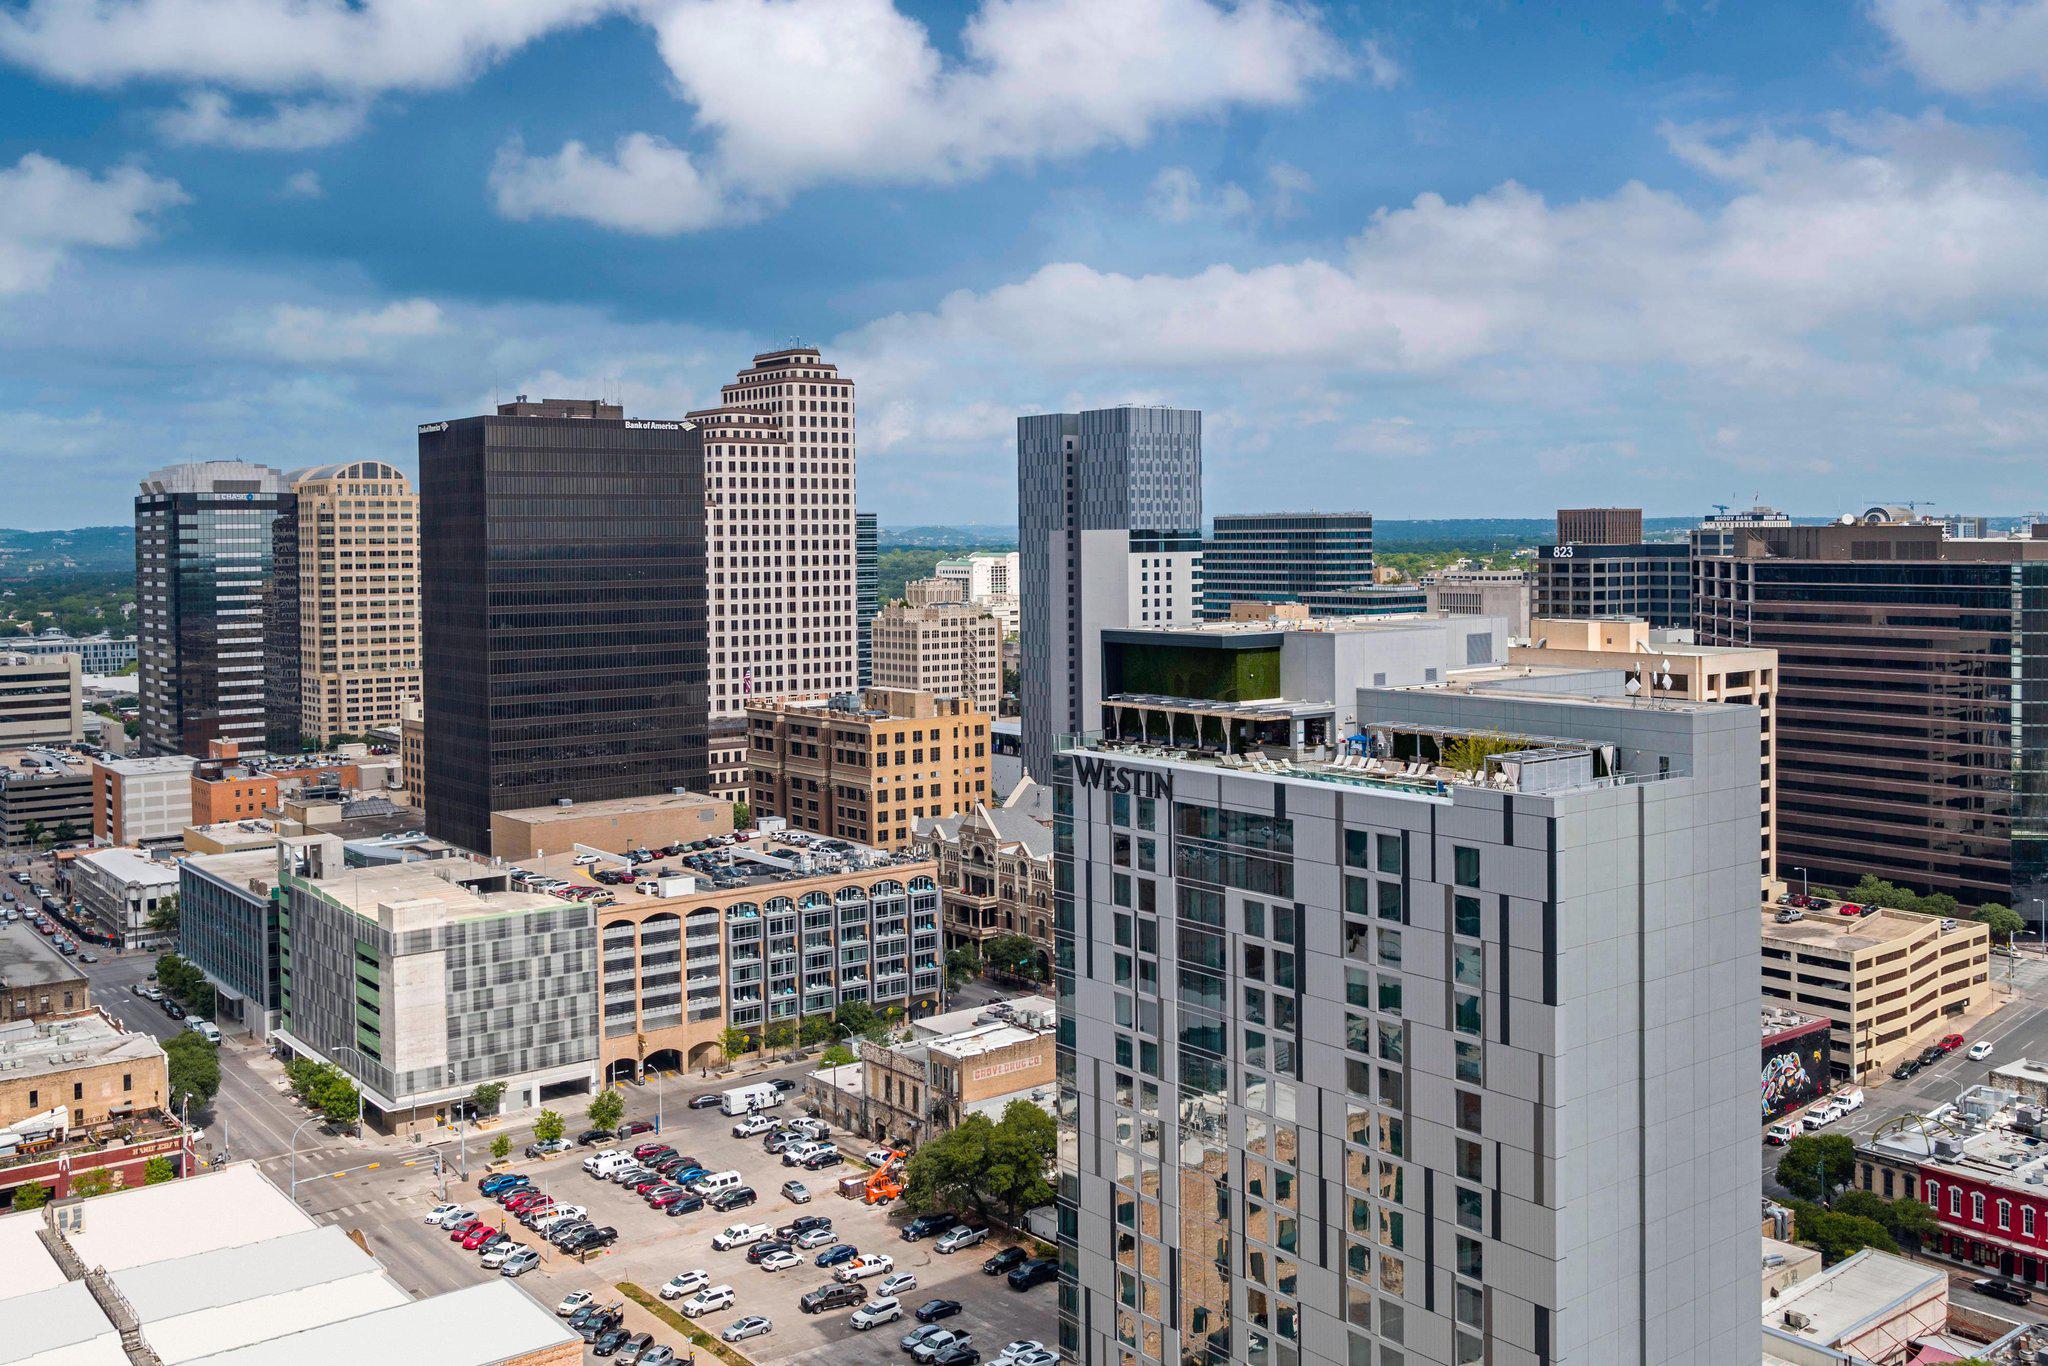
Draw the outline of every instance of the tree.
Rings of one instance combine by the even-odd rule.
[[[148,1159],[145,1163],[143,1174],[143,1184],[148,1185],[162,1184],[176,1178],[177,1174],[175,1165],[169,1158],[160,1156]]]
[[[1826,1204],[1835,1191],[1847,1185],[1853,1173],[1855,1162],[1854,1142],[1846,1135],[1803,1135],[1791,1139],[1776,1169],[1776,1177],[1780,1185],[1798,1199]]]
[[[945,962],[945,971],[949,985],[955,988],[980,975],[984,963],[977,950],[971,945],[962,945],[948,951]]]
[[[1888,1200],[1872,1192],[1853,1188],[1839,1193],[1832,1207],[1835,1213],[1870,1219],[1881,1226],[1899,1245],[1916,1247],[1939,1230],[1938,1222],[1927,1206],[1917,1199],[1907,1198]]]
[[[357,1117],[360,1105],[360,1094],[352,1079],[338,1067],[301,1058],[286,1065],[287,1078],[297,1096],[310,1107],[321,1112],[330,1123],[352,1123]]]
[[[74,1176],[69,1183],[69,1196],[76,1198],[90,1198],[108,1193],[113,1187],[111,1175],[105,1168],[93,1168]]]
[[[170,891],[159,897],[148,918],[147,925],[151,930],[175,934],[178,928],[180,906],[178,894]]]
[[[1978,907],[1972,917],[1985,925],[1994,941],[2009,944],[2016,935],[2024,930],[2026,922],[2022,916],[2005,905],[1994,903],[1987,903]]]
[[[478,1085],[472,1092],[471,1100],[478,1117],[493,1117],[498,1114],[505,1088],[504,1084],[497,1082],[486,1082]]]
[[[743,801],[735,801],[732,807],[732,818],[735,829],[745,829],[751,826],[753,822],[753,815],[750,803]]]
[[[542,1109],[536,1118],[534,1125],[534,1136],[537,1142],[550,1143],[560,1140],[564,1135],[566,1124],[564,1117],[551,1109]]]
[[[624,1118],[625,1104],[623,1097],[616,1089],[606,1089],[594,1097],[587,1108],[586,1116],[593,1127],[613,1132]]]
[[[1057,1152],[1057,1124],[1051,1115],[1031,1101],[1013,1101],[1007,1106],[991,1137],[983,1177],[985,1192],[1003,1207],[1006,1221],[1014,1225],[1025,1211],[1050,1202],[1056,1194],[1046,1175]]]
[[[74,823],[69,820],[61,820],[55,827],[52,838],[55,843],[67,845],[76,842],[79,837]]]
[[[784,1020],[769,1024],[765,1032],[766,1045],[769,1049],[777,1051],[787,1050],[795,1044],[798,1036],[797,1027],[794,1022]]]
[[[1037,949],[1032,940],[1020,934],[1006,933],[991,937],[983,946],[984,959],[989,969],[1002,974],[1034,980],[1039,979],[1039,962]]]
[[[1792,1201],[1791,1206],[1795,1215],[1796,1236],[1801,1242],[1819,1249],[1825,1263],[1831,1265],[1868,1248],[1897,1253],[1897,1244],[1881,1223],[1867,1216],[1839,1212],[1805,1201]]]
[[[980,1114],[971,1114],[957,1127],[922,1146],[908,1163],[904,1202],[914,1213],[969,1208],[985,1218],[995,1207],[1012,1223],[1022,1212],[1054,1198],[1047,1172],[1056,1148],[1057,1128],[1051,1117],[1033,1103],[1012,1101],[998,1122]]]
[[[847,1065],[857,1060],[851,1049],[842,1044],[834,1044],[826,1049],[821,1056],[822,1066],[829,1067]]]
[[[509,1154],[511,1149],[511,1140],[509,1136],[503,1133],[499,1133],[493,1139],[490,1145],[490,1152],[494,1161],[504,1161]]]
[[[840,1005],[834,1015],[835,1026],[848,1035],[870,1035],[882,1023],[871,1005],[863,1001],[847,1001]]]
[[[728,1026],[720,1034],[720,1048],[728,1061],[735,1061],[753,1046],[753,1039],[746,1031],[735,1026]]]
[[[825,1042],[833,1037],[834,1029],[832,1017],[824,1014],[815,1014],[803,1017],[800,1025],[799,1034],[800,1043],[807,1048]]]
[[[978,1113],[969,1115],[958,1127],[923,1144],[908,1161],[903,1202],[913,1213],[955,1210],[968,1206],[985,1216],[987,1212],[980,1180],[993,1124],[986,1116]]]
[[[217,1093],[222,1082],[218,1047],[197,1034],[183,1031],[164,1042],[171,1105],[174,1109],[203,1111]]]
[[[11,1202],[11,1208],[16,1211],[27,1211],[41,1208],[49,1203],[52,1195],[51,1188],[36,1182],[30,1182],[15,1188]]]
[[[31,819],[24,823],[23,833],[28,842],[33,846],[40,847],[45,829],[44,825],[39,820]],[[17,1190],[17,1199],[22,1191],[28,1189],[24,1187]]]

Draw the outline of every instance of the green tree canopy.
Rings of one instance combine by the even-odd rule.
[[[842,1066],[854,1062],[856,1058],[852,1050],[843,1044],[834,1044],[827,1048],[820,1057],[822,1065],[828,1067]]]
[[[169,1157],[151,1157],[145,1162],[142,1182],[146,1185],[162,1184],[176,1178],[176,1167]]]
[[[753,1047],[753,1038],[746,1030],[733,1026],[727,1026],[720,1034],[720,1049],[728,1060],[736,1060]]]
[[[534,1136],[537,1142],[549,1143],[559,1140],[564,1136],[566,1125],[565,1117],[551,1109],[542,1109],[536,1118],[534,1125]]]
[[[1032,940],[1021,934],[1005,933],[991,937],[983,946],[984,959],[988,967],[995,972],[1035,980],[1039,980],[1039,961],[1037,947]]]
[[[40,1208],[48,1204],[53,1193],[50,1187],[37,1182],[28,1182],[14,1189],[10,1207],[16,1211],[26,1211]]]
[[[768,1024],[765,1033],[766,1046],[770,1049],[779,1051],[788,1049],[796,1043],[798,1036],[798,1028],[795,1022],[785,1020]]]
[[[828,1014],[814,1014],[803,1017],[799,1031],[799,1040],[804,1047],[811,1047],[831,1039],[835,1032],[833,1018]]]
[[[69,1183],[68,1195],[75,1198],[90,1198],[108,1193],[113,1187],[111,1174],[104,1168],[93,1168],[73,1176]]]
[[[511,1140],[509,1136],[501,1132],[492,1139],[490,1146],[490,1152],[493,1160],[502,1161],[509,1155],[511,1148]]]
[[[203,1111],[217,1093],[222,1082],[218,1047],[196,1033],[182,1031],[163,1042],[167,1063],[169,1099],[173,1110]]]
[[[586,1116],[593,1127],[615,1131],[624,1118],[625,1104],[623,1096],[615,1089],[607,1089],[594,1096],[587,1109]]]
[[[853,1035],[869,1035],[881,1026],[881,1019],[869,1003],[862,1001],[847,1001],[840,1005],[834,1015],[835,1024]]]
[[[286,1070],[287,1078],[295,1093],[305,1104],[321,1113],[331,1124],[353,1123],[357,1119],[360,1103],[360,1094],[353,1080],[337,1066],[301,1058],[288,1063]]]
[[[1834,1192],[1847,1185],[1854,1171],[1855,1159],[1854,1142],[1844,1134],[1795,1136],[1788,1145],[1776,1168],[1776,1176],[1780,1185],[1798,1199],[1824,1204],[1829,1202]]]
[[[923,1145],[909,1161],[904,1201],[913,1212],[971,1209],[984,1217],[997,1210],[1011,1223],[1024,1211],[1051,1200],[1054,1192],[1047,1175],[1056,1147],[1057,1129],[1053,1119],[1032,1102],[1011,1102],[998,1122],[980,1114],[970,1114],[958,1127]]]
[[[498,1115],[505,1089],[504,1084],[499,1082],[485,1082],[476,1086],[471,1096],[477,1117],[492,1117]]]
[[[1987,903],[1978,907],[1974,913],[1974,918],[1986,926],[1992,939],[1997,942],[2010,943],[2014,937],[2025,929],[2026,923],[2021,915],[2007,906],[1996,903]]]
[[[1800,1200],[1790,1203],[1795,1215],[1796,1236],[1799,1241],[1820,1250],[1824,1263],[1831,1265],[1868,1248],[1895,1254],[1899,1250],[1892,1236],[1877,1219],[1861,1214],[1848,1213]]]

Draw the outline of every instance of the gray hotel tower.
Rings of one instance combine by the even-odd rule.
[[[1154,703],[1149,743],[1092,741],[1062,754],[1055,782],[1062,1170],[1060,1346],[1067,1359],[1097,1363],[1288,1363],[1292,1366],[1730,1365],[1758,1360],[1755,1018],[1760,957],[1755,925],[1759,726],[1752,708],[1483,690],[1451,677],[1443,687],[1357,689],[1357,719],[1377,760],[1407,774],[1462,736],[1510,737],[1525,747],[1495,757],[1478,783],[1436,766],[1416,778],[1369,777],[1361,754],[1301,744],[1301,706],[1171,702],[1182,749],[1158,748],[1168,698],[1122,703],[1125,720]]]
[[[1050,772],[1056,736],[1091,729],[1100,693],[1098,636],[1102,628],[1187,622],[1198,617],[1201,600],[1201,414],[1195,410],[1160,407],[1124,407],[1018,418],[1020,553],[1020,697],[1025,768],[1040,780]]]
[[[694,422],[626,420],[619,406],[586,400],[522,400],[489,415],[424,425],[419,431],[425,760],[428,833],[467,849],[489,853],[491,812],[574,800],[591,801],[704,787],[708,777],[708,683],[704,442]]]

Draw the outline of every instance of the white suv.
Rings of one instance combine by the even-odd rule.
[[[683,1302],[679,1309],[687,1317],[694,1318],[733,1307],[735,1301],[735,1292],[729,1284],[705,1288]]]
[[[884,1297],[872,1300],[859,1307],[850,1315],[849,1322],[855,1330],[865,1330],[902,1319],[902,1313],[899,1301],[893,1298]]]

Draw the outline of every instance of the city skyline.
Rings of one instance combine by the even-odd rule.
[[[2048,418],[2034,385],[2043,219],[2040,7],[1903,0],[1791,13],[1725,6],[1612,7],[1571,26],[1534,13],[1376,12],[1263,0],[1143,0],[1080,20],[1071,3],[786,5],[538,0],[517,7],[247,4],[245,26],[193,15],[181,43],[151,41],[167,0],[84,9],[35,0],[0,14],[0,82],[15,116],[0,137],[0,186],[21,210],[0,226],[0,391],[15,518],[33,527],[118,522],[138,448],[155,464],[242,457],[288,469],[365,458],[410,465],[410,427],[517,393],[608,393],[633,411],[680,413],[706,401],[730,360],[801,338],[822,346],[865,391],[866,505],[888,525],[978,520],[1010,484],[1009,415],[1163,401],[1209,413],[1213,504],[1258,511],[1271,469],[1387,519],[1439,510],[1413,467],[1468,475],[1461,511],[1489,514],[1611,497],[1676,509],[1743,500],[1761,483],[1778,506],[1828,509],[1851,476],[1876,499],[1940,493],[1962,509],[2029,509],[2026,459]],[[733,88],[722,41],[784,54]],[[800,25],[829,22],[823,68],[805,65]],[[1137,80],[1119,54],[1136,51],[1174,80]]]

